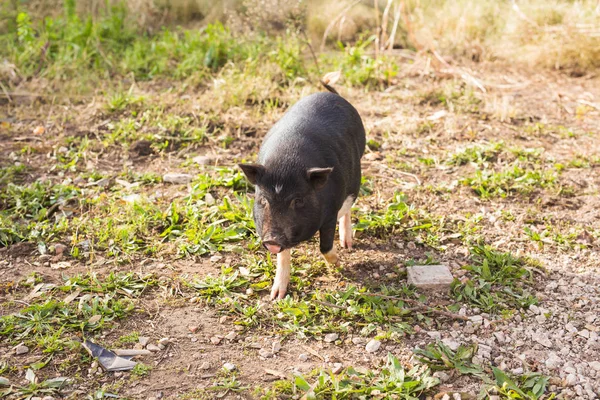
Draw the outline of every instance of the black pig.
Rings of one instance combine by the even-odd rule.
[[[277,270],[271,293],[271,299],[285,296],[290,277],[291,262],[290,249],[302,242],[311,239],[318,231],[320,235],[320,250],[327,262],[337,264],[338,260],[334,245],[336,222],[340,222],[339,238],[342,247],[352,248],[352,232],[350,210],[359,193],[361,178],[360,161],[365,149],[365,130],[357,110],[326,83],[321,82],[331,93],[318,93],[307,96],[292,106],[267,134],[259,151],[257,164],[239,164],[250,182],[256,186],[254,217],[257,231],[266,249],[277,256]]]

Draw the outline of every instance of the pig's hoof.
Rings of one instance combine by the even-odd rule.
[[[352,239],[344,238],[340,238],[340,246],[343,248],[352,249]]]
[[[287,290],[287,283],[279,282],[275,281],[272,287],[270,298],[271,300],[282,299],[285,297]]]
[[[335,265],[339,265],[339,260],[335,250],[335,248],[330,251],[331,252],[325,253],[323,253],[323,256],[328,263],[331,264]]]

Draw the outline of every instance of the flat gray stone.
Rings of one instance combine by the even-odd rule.
[[[437,290],[444,290],[449,289],[453,281],[453,277],[448,267],[444,265],[416,265],[407,267],[408,283],[422,289]]]
[[[179,173],[167,173],[163,175],[163,181],[168,183],[179,184],[185,184],[190,182],[193,180],[193,176],[189,174]]]

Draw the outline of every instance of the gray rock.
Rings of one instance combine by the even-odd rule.
[[[29,352],[29,348],[26,346],[21,344],[17,346],[16,345],[15,351],[16,355],[21,355],[25,354]]]
[[[552,342],[548,337],[546,333],[541,333],[537,332],[539,333],[533,333],[532,335],[532,339],[536,342],[548,348],[550,348],[553,346]]]
[[[302,354],[299,354],[298,359],[301,361],[307,361],[308,359],[308,355],[304,353],[300,353]]]
[[[224,369],[230,372],[236,370],[236,366],[233,364],[228,362],[223,365],[223,367]]]
[[[361,337],[353,337],[351,340],[353,344],[358,345],[360,345],[364,343],[365,341],[365,339]]]
[[[259,356],[263,357],[264,358],[270,358],[274,356],[273,352],[269,351],[271,350],[261,348],[259,351]]]
[[[228,333],[224,338],[231,341],[235,339],[237,337],[237,333],[233,331],[232,331]]]
[[[146,349],[151,351],[153,352],[157,352],[161,350],[162,349],[158,346],[154,344],[151,343],[146,346]]]
[[[451,349],[451,350],[455,351],[459,348],[460,344],[459,342],[450,338],[444,338],[446,339],[442,339],[442,343],[443,343]]]
[[[577,376],[574,374],[568,374],[566,378],[565,379],[565,385],[568,386],[574,386],[577,382]]]
[[[443,383],[447,382],[450,378],[450,375],[445,372],[441,371],[438,371],[433,374],[433,377],[437,378]]]
[[[365,348],[367,352],[372,353],[373,353],[377,352],[381,345],[381,342],[377,340],[373,339],[372,340],[368,342]]]
[[[337,340],[339,336],[337,333],[330,333],[325,335],[324,340],[325,342],[329,343],[333,342]]]
[[[146,346],[149,342],[150,341],[150,337],[139,337],[138,341],[142,346]]]
[[[600,372],[600,361],[593,361],[589,362],[590,367],[596,371]]]
[[[427,333],[432,339],[441,340],[441,333],[437,331],[429,331],[431,332],[427,332]]]
[[[416,265],[407,267],[408,283],[422,289],[437,290],[445,290],[449,289],[451,284],[453,281],[453,277],[448,266],[442,265]]]
[[[180,184],[186,184],[192,181],[193,177],[193,176],[189,174],[177,173],[168,173],[164,175],[163,176],[163,181],[167,183]]]
[[[550,352],[546,361],[545,362],[546,367],[550,369],[558,368],[563,362],[561,358],[554,352]]]
[[[282,346],[280,342],[278,341],[276,341],[272,343],[272,351],[273,353],[277,353],[281,350]]]
[[[211,363],[205,362],[201,364],[199,368],[202,370],[206,370],[210,369],[210,364]]]
[[[332,373],[337,374],[341,372],[343,368],[343,364],[341,363],[335,363],[333,364]]]

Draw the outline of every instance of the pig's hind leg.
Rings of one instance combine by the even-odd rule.
[[[352,236],[351,209],[354,199],[351,195],[345,201],[338,213],[339,227],[339,239],[341,247],[351,249],[353,241]]]
[[[290,279],[291,269],[291,249],[286,249],[277,254],[277,262],[276,273],[270,296],[271,300],[278,298],[282,300],[285,296]]]

